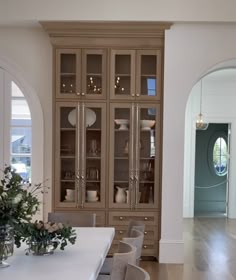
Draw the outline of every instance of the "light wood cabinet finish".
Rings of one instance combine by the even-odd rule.
[[[112,251],[116,246],[126,230],[130,219],[145,221],[146,229],[143,251],[143,255],[158,257],[158,250],[160,226],[160,205],[161,183],[163,79],[164,42],[165,30],[170,27],[170,23],[124,22],[40,22],[49,34],[53,45],[54,59],[54,120],[55,126],[54,140],[56,144],[53,149],[54,155],[53,202],[53,211],[89,211],[98,213],[98,226],[113,226],[117,229]],[[96,114],[96,120],[92,125],[86,126],[86,109],[92,110],[92,115]],[[92,191],[91,197],[95,189],[97,200],[92,201],[87,191]],[[66,201],[70,196],[70,188],[75,192],[73,201]],[[75,114],[72,119],[75,123],[71,125],[71,114]]]

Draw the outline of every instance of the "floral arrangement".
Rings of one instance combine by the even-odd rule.
[[[29,246],[29,251],[33,251],[36,254],[41,254],[48,253],[48,250],[53,249],[53,250],[60,246],[60,250],[64,250],[69,241],[72,244],[74,244],[76,240],[76,233],[74,229],[61,223],[46,222],[40,221],[35,221],[34,223],[22,224],[20,229],[21,236],[16,236],[16,240],[19,246],[18,238],[20,240],[26,241]]]
[[[37,197],[38,192],[42,192],[44,187],[41,183],[33,186],[30,184],[25,184],[22,179],[20,175],[16,173],[14,169],[10,166],[6,166],[3,172],[3,177],[0,181],[0,225],[10,225],[14,227],[22,223],[29,222],[33,216],[38,210],[40,203]]]

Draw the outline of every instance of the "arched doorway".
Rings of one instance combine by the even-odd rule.
[[[235,93],[236,87],[236,69],[232,68],[226,68],[211,72],[205,76],[204,75],[205,91],[202,95],[203,96],[202,100],[203,104],[202,112],[206,122],[214,124],[230,124],[232,133],[234,131],[236,115],[233,104],[236,104],[236,97]],[[194,217],[194,204],[195,176],[195,162],[196,156],[195,152],[196,142],[196,133],[195,124],[199,110],[199,82],[193,88],[189,97],[186,108],[185,127],[185,141],[184,186],[184,200],[183,217]],[[231,159],[229,167],[228,186],[228,218],[236,218],[235,200],[234,197],[235,191],[233,187],[234,183],[236,180],[236,176],[230,172],[230,167],[234,162],[235,147],[231,144],[230,149]]]

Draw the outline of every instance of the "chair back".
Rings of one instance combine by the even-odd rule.
[[[126,237],[130,237],[132,229],[135,229],[141,231],[143,234],[145,230],[145,225],[142,221],[130,220],[128,225],[127,234],[126,232]]]
[[[120,241],[119,244],[118,252],[113,254],[113,259],[112,268],[110,276],[110,279],[115,280],[124,280],[125,278],[125,276],[127,264],[135,264],[136,260],[136,248],[133,246],[124,242]]]
[[[126,274],[124,280],[150,280],[150,276],[147,271],[146,271],[140,267],[135,265],[129,264],[127,266]]]
[[[141,231],[134,229],[132,229],[130,236],[131,237],[123,237],[122,240],[123,241],[129,244],[130,244],[136,248],[136,263],[138,266],[141,258],[141,256],[143,243],[144,237],[144,233],[141,232]]]
[[[59,223],[60,222],[67,225],[74,227],[95,227],[96,225],[96,215],[95,213],[67,212],[50,212],[52,213],[48,213],[48,221],[53,222]]]

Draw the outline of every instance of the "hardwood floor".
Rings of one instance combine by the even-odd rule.
[[[232,280],[236,279],[236,220],[224,218],[196,218],[192,219],[184,219],[184,234],[185,256],[185,261],[183,265],[173,264],[160,264],[156,262],[146,261],[141,261],[141,266],[148,271],[152,280]]]

